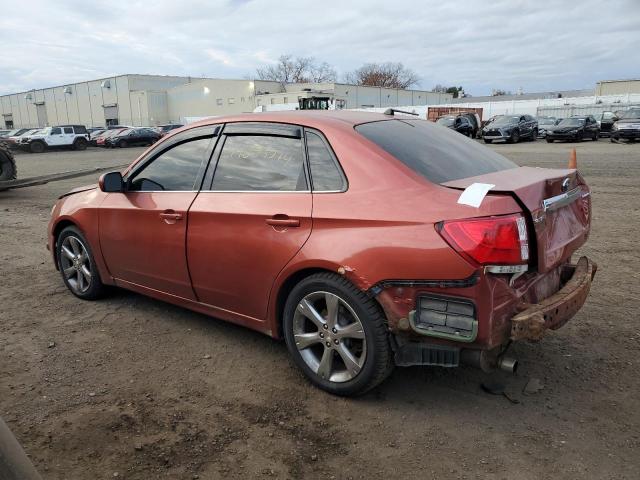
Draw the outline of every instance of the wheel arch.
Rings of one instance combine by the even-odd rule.
[[[62,218],[55,224],[52,230],[53,242],[53,252],[52,252],[54,260],[55,268],[59,271],[59,265],[57,255],[57,241],[60,234],[66,227],[72,226],[76,228],[82,232],[82,229],[75,222],[68,218]]]
[[[335,273],[331,269],[319,267],[305,267],[291,272],[282,280],[277,288],[277,292],[275,296],[274,307],[274,311],[272,335],[277,338],[283,338],[283,330],[282,326],[284,307],[288,297],[293,288],[301,281],[307,277],[317,273]]]

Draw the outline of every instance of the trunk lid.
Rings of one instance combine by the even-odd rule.
[[[532,244],[531,252],[535,252],[538,271],[544,273],[553,269],[568,259],[574,251],[586,242],[590,229],[590,190],[577,170],[569,169],[545,169],[529,167],[521,167],[447,182],[440,184],[446,187],[463,190],[475,183],[494,184],[488,194],[510,194],[519,202],[528,218],[529,229],[535,236],[535,248]]]

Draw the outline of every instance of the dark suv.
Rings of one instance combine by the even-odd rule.
[[[581,141],[586,138],[597,141],[600,133],[600,129],[596,120],[592,115],[586,116],[573,116],[562,120],[554,127],[547,130],[546,141],[551,144],[554,140],[566,140]]]
[[[475,130],[473,125],[465,115],[445,115],[436,121],[437,124],[444,126],[473,139],[475,135]]]
[[[491,143],[495,140],[504,140],[509,143],[518,143],[523,137],[532,140],[536,140],[538,133],[538,123],[536,119],[530,115],[504,115],[497,117],[490,123],[485,126],[482,131],[482,135],[485,143]]]
[[[126,129],[112,136],[110,136],[105,139],[104,146],[108,148],[118,147],[123,148],[131,146],[146,146],[151,145],[160,139],[162,135],[150,128],[132,128],[130,129]]]

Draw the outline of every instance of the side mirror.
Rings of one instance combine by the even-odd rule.
[[[117,172],[109,172],[102,175],[99,180],[99,187],[101,191],[108,193],[115,193],[124,191],[124,183],[123,178],[121,173],[116,171]]]
[[[619,117],[614,115],[614,117],[613,115],[611,119],[614,123],[615,122],[619,120]]]

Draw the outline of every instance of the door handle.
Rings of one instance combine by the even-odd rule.
[[[176,213],[176,212],[172,210],[168,210],[159,214],[160,218],[165,221],[165,223],[169,224],[173,224],[177,221],[182,220],[182,214]]]
[[[292,219],[285,215],[277,215],[273,217],[265,219],[265,222],[269,225],[280,227],[300,227],[300,219]]]

